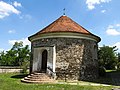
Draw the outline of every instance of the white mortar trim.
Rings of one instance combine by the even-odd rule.
[[[67,38],[78,38],[91,40],[97,42],[98,42],[98,38],[94,36],[90,35],[87,35],[78,33],[74,33],[68,32],[60,33],[56,32],[58,33],[50,33],[42,34],[38,36],[35,36],[29,39],[32,41],[33,41],[45,38],[58,38],[62,37]]]
[[[56,62],[56,49],[54,45],[53,50],[53,72],[55,72]]]
[[[55,46],[43,46],[45,47],[41,46],[40,47],[36,47],[33,49],[37,49],[35,48],[40,49],[39,55],[40,53],[41,57],[41,63],[42,65],[42,52],[45,50],[47,50],[47,53],[49,53],[48,49],[46,48],[50,48],[49,47],[53,49],[53,60],[52,58],[53,62],[53,72],[55,72],[56,62],[56,50]],[[47,62],[48,60],[48,55],[47,57]],[[43,65],[39,66],[41,67]],[[34,71],[34,70],[33,69],[33,71]]]

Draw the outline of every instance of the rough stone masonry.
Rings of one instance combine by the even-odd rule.
[[[57,79],[63,79],[65,78],[64,74],[64,70],[65,70],[66,78],[69,79],[80,80],[84,80],[93,79],[98,77],[98,69],[97,52],[97,43],[93,41],[83,39],[69,38],[46,38],[46,40],[45,38],[43,42],[43,39],[41,39],[37,40],[32,43],[34,49],[35,47],[50,46],[55,46],[56,48],[56,67],[55,72],[56,70]],[[66,69],[64,69],[64,66],[65,64],[68,65]]]
[[[70,80],[92,80],[97,78],[98,76],[98,59],[97,57],[98,43],[101,39],[97,36],[91,33],[87,30],[78,24],[68,17],[66,16],[62,16],[46,27],[35,34],[29,37],[29,39],[31,42],[31,54],[30,71],[31,73],[38,72],[42,72],[47,73],[47,74],[55,79],[64,79],[66,78]]]

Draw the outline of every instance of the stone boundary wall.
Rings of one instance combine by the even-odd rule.
[[[0,69],[0,73],[4,73],[15,72],[21,72],[23,70],[21,69],[11,69],[5,68],[7,69]]]
[[[7,73],[18,72],[22,72],[22,68],[21,70],[20,67],[0,67],[0,73]],[[30,69],[26,70],[29,71],[29,70]]]

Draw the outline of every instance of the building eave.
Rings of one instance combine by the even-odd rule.
[[[92,34],[91,35],[87,34],[78,33],[72,32],[55,32],[51,33],[45,33],[33,36],[28,37],[29,41],[32,41],[30,42],[37,40],[45,38],[74,38],[87,39],[92,40],[96,42],[100,42],[101,41],[100,37],[97,36]]]

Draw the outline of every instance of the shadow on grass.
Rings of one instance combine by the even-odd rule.
[[[106,72],[106,76],[102,77],[99,77],[98,79],[90,81],[87,82],[90,82],[97,83],[111,85],[120,86],[120,71],[109,71],[111,72]]]
[[[11,78],[21,79],[29,75],[27,74],[21,74],[17,75],[11,76]]]

